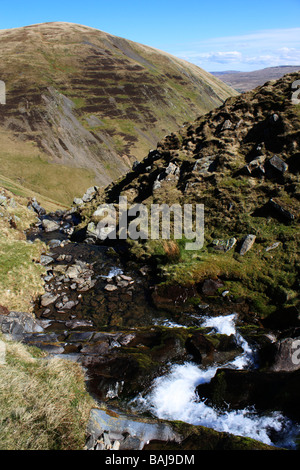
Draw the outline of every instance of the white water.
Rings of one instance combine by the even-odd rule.
[[[102,278],[111,279],[119,275],[123,274],[123,270],[117,267],[111,267],[111,268],[107,276],[103,275],[101,276]]]
[[[293,447],[291,434],[296,431],[289,420],[278,412],[274,412],[268,415],[261,416],[256,413],[255,409],[249,409],[221,411],[206,405],[205,400],[201,400],[196,393],[197,385],[209,382],[215,374],[218,366],[204,369],[192,362],[179,365],[173,365],[167,375],[158,378],[154,381],[150,391],[145,395],[141,394],[131,403],[133,407],[141,411],[149,411],[160,419],[179,420],[196,425],[202,425],[216,430],[252,438],[273,446],[269,431],[277,433],[276,445],[280,445],[288,447]],[[216,332],[229,335],[234,334],[238,343],[243,348],[243,353],[225,366],[230,368],[241,369],[254,365],[254,353],[246,342],[237,332],[235,326],[236,314],[223,317],[205,318],[201,326],[212,327]]]

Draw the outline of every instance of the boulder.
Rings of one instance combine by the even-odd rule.
[[[24,312],[17,312],[13,311],[6,315],[0,315],[0,330],[3,334],[7,334],[11,336],[15,340],[22,340],[23,336],[27,333],[36,333],[43,332],[44,328],[42,327],[40,322],[32,315],[28,313]]]
[[[45,255],[41,255],[40,262],[42,265],[46,266],[52,263],[53,261],[54,263],[54,258],[50,257],[52,256]]]
[[[40,216],[42,216],[46,214],[46,210],[41,206],[38,203],[34,197],[31,202],[30,202],[28,206],[29,208],[32,207],[35,212]]]
[[[240,250],[240,255],[245,255],[252,247],[255,241],[256,237],[255,235],[251,234],[250,234],[245,237],[241,247]]]
[[[45,294],[41,296],[41,305],[42,307],[46,307],[54,303],[59,297],[59,294],[55,295],[51,293],[45,293]]]
[[[47,232],[51,232],[59,230],[60,227],[58,223],[53,220],[49,219],[43,219],[42,224],[42,226],[46,233]]]
[[[288,221],[293,221],[295,218],[295,216],[286,205],[279,200],[271,198],[269,202],[269,207],[270,205],[271,209],[275,211],[279,216]]]
[[[77,206],[80,206],[84,204],[84,202],[82,198],[79,198],[75,197],[73,201],[73,204]]]
[[[300,390],[300,370],[289,372],[264,372],[257,370],[248,370],[218,369],[212,380],[208,383],[197,386],[197,392],[200,398],[206,398],[210,404],[220,407],[235,409],[242,409],[248,407],[255,406],[257,411],[277,410],[295,419],[300,419],[300,409],[298,405]]]
[[[130,449],[131,450],[141,450],[149,441],[156,440],[167,442],[172,441],[176,443],[180,442],[181,438],[172,428],[169,424],[156,422],[152,420],[130,416],[118,411],[117,413],[111,410],[92,409],[87,429],[88,436],[93,436],[95,441],[100,441],[105,438],[105,446],[112,444],[114,437],[118,437],[119,446],[120,450]]]
[[[283,174],[288,170],[288,165],[279,157],[275,155],[274,155],[268,162],[271,167],[280,173]]]
[[[276,372],[288,372],[295,371],[300,369],[300,335],[295,337],[291,337],[283,338],[270,344],[267,348],[264,349],[262,358],[265,366],[268,366],[268,370]]]
[[[82,198],[82,200],[84,203],[89,202],[95,197],[99,188],[97,187],[99,186],[93,186],[89,188],[88,188],[86,192]]]
[[[226,120],[225,120],[221,128],[221,131],[228,130],[232,128],[233,126],[232,122],[228,119]]]
[[[217,166],[217,159],[213,154],[212,156],[202,157],[203,158],[197,160],[192,170],[198,173],[199,173],[204,176],[208,175],[210,173],[215,171]]]
[[[214,240],[213,243],[212,243],[215,250],[220,251],[226,252],[232,249],[235,245],[237,241],[237,239],[233,237],[231,238],[226,240],[218,239]]]

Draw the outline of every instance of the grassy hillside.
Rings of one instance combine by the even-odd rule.
[[[228,97],[236,93],[221,81],[199,68],[165,53],[88,27],[66,23],[49,23],[0,31],[0,76],[6,85],[6,105],[0,106],[1,141],[3,137],[3,129],[8,132],[13,144],[9,152],[4,149],[1,153],[2,162],[1,174],[11,178],[16,167],[21,164],[22,169],[27,168],[27,184],[48,184],[48,190],[59,195],[53,199],[69,204],[75,191],[81,196],[83,184],[87,188],[94,176],[98,185],[106,185],[131,168],[133,162],[142,158],[167,133],[219,105]],[[28,141],[36,144],[35,158],[38,150],[40,160],[32,160],[26,149],[15,148],[17,139],[23,144]],[[50,178],[44,178],[43,165],[47,162],[52,164],[45,169],[50,173]],[[62,165],[61,178],[56,168],[51,168],[57,164]],[[31,175],[37,165],[37,175]],[[11,165],[6,165],[9,158]]]
[[[32,311],[33,307],[33,302],[37,296],[43,292],[43,281],[41,276],[44,272],[44,268],[38,263],[41,255],[45,250],[44,244],[38,241],[29,244],[23,231],[36,221],[36,216],[33,211],[27,208],[28,199],[17,195],[0,187],[0,230],[1,234],[0,241],[0,283],[1,287],[0,292],[0,306],[4,306],[10,310],[23,311]]]
[[[186,286],[194,287],[194,302],[204,304],[207,300],[202,288],[206,278],[221,281],[211,300],[222,303],[222,292],[227,291],[236,308],[246,300],[251,309],[263,318],[276,313],[289,312],[298,305],[299,245],[299,179],[300,117],[299,106],[291,104],[291,85],[300,75],[292,74],[235,98],[230,98],[219,108],[198,119],[178,132],[167,136],[136,170],[101,192],[93,203],[82,208],[83,226],[92,221],[97,222],[92,215],[100,202],[118,202],[119,195],[128,196],[128,203],[141,202],[150,208],[150,204],[205,204],[205,241],[202,250],[186,251],[185,240],[151,240],[128,241],[131,254],[144,262],[148,262],[157,266],[161,284],[161,293],[167,295],[170,286],[175,285],[180,289]],[[244,240],[250,234],[255,242],[246,253],[240,255]]]
[[[0,450],[82,450],[85,444],[87,423],[91,409],[95,403],[86,391],[83,369],[78,364],[57,358],[47,359],[45,353],[34,347],[30,347],[7,339],[0,335],[0,340],[5,347],[5,364],[0,364],[0,407],[1,411],[0,426],[1,441]]]

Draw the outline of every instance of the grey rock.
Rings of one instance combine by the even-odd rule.
[[[5,206],[7,201],[7,198],[5,196],[1,195],[0,196],[0,205],[1,205]]]
[[[215,171],[217,164],[217,158],[214,156],[207,156],[197,160],[194,165],[193,170],[205,176],[214,171]]]
[[[58,341],[58,337],[56,333],[52,332],[48,333],[42,332],[44,333],[24,333],[23,337],[23,341],[27,343],[42,343],[40,342],[47,343],[54,343]]]
[[[98,188],[99,190],[98,186],[93,186],[89,188],[88,188],[86,192],[82,198],[82,200],[85,204],[85,202],[90,202],[96,195]]]
[[[300,369],[300,337],[295,338],[286,338],[277,342],[272,345],[273,349],[273,364],[269,369],[276,372],[283,371],[291,372]]]
[[[265,249],[266,253],[267,252],[271,250],[276,249],[280,244],[280,242],[275,242],[275,243]]]
[[[168,176],[172,175],[173,176],[179,176],[180,170],[180,168],[174,163],[170,162],[166,168],[165,171],[165,175]]]
[[[94,333],[92,332],[74,332],[69,335],[67,339],[68,342],[86,342],[90,340],[93,336]]]
[[[87,320],[79,320],[75,319],[73,320],[69,320],[65,322],[66,327],[72,329],[83,327],[90,327],[93,325],[91,321]]]
[[[34,347],[35,346],[44,351],[50,354],[63,354],[64,352],[64,347],[61,345],[47,343],[39,342],[41,343],[36,342],[38,343],[34,343]]]
[[[12,311],[7,315],[0,315],[0,329],[2,333],[10,335],[13,339],[17,340],[21,340],[24,334],[29,333],[43,332],[44,329],[39,322],[34,316],[28,313],[24,312],[16,312]]]
[[[41,255],[40,262],[42,265],[46,266],[52,263],[53,261],[54,263],[54,258],[50,257],[52,256],[45,255]]]
[[[105,342],[103,342],[96,344],[89,344],[84,346],[81,350],[81,354],[90,355],[101,356],[107,354],[109,350],[109,343],[104,341]]]
[[[142,448],[143,447],[143,443],[141,441],[138,437],[135,437],[127,436],[125,440],[124,441],[120,443],[120,449],[118,450],[131,450],[135,449],[138,450]]]
[[[87,428],[87,434],[94,436],[97,438],[102,435],[105,431],[109,434],[112,432],[122,434],[128,433],[128,437],[120,444],[120,450],[123,449],[142,450],[145,444],[149,441],[154,440],[180,442],[182,438],[166,423],[160,423],[154,422],[145,418],[140,419],[135,417],[128,416],[121,412],[114,412],[113,415],[109,411],[98,409],[92,409]]]
[[[237,241],[238,240],[234,237],[231,238],[226,240],[221,239],[217,239],[213,241],[213,245],[215,250],[220,251],[226,252],[232,249],[235,245]]]
[[[272,167],[278,171],[283,174],[284,173],[288,170],[288,166],[282,159],[275,155],[269,160],[269,163]]]
[[[79,198],[75,197],[73,201],[73,204],[77,206],[80,206],[84,204],[83,200],[81,199],[83,198]]]
[[[152,189],[154,191],[155,191],[161,188],[161,183],[159,179],[159,178],[158,176],[154,183]]]
[[[285,207],[283,207],[283,205],[276,201],[271,198],[269,202],[270,207],[275,210],[278,214],[279,215],[290,221],[292,221],[295,219],[295,215],[289,210]]]
[[[232,122],[229,119],[225,120],[225,121],[222,126],[221,131],[227,130],[232,128],[233,126]]]
[[[47,232],[51,232],[59,230],[60,227],[58,223],[50,219],[43,219],[42,224],[42,226],[46,233]]]
[[[42,307],[46,307],[54,303],[59,297],[59,294],[55,295],[51,293],[47,293],[43,295],[42,294],[41,301],[41,305]]]
[[[63,305],[63,309],[65,309],[69,310],[73,308],[77,305],[78,305],[79,302],[77,301],[73,301],[71,300],[67,302]]]
[[[46,210],[41,206],[38,203],[35,198],[33,198],[31,204],[30,202],[29,207],[32,207],[36,213],[40,216],[42,216],[46,214]]]
[[[77,279],[82,273],[82,268],[78,265],[76,264],[71,266],[67,269],[66,274],[70,279]]]
[[[118,288],[117,286],[109,284],[107,284],[104,288],[105,290],[111,292],[117,290]]]
[[[250,234],[245,237],[245,238],[240,249],[240,255],[245,255],[252,247],[255,241],[256,237],[255,235],[251,234]]]

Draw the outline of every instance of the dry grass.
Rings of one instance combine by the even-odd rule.
[[[7,206],[1,206],[0,227],[0,304],[6,307],[10,310],[23,311],[32,311],[32,303],[35,298],[43,292],[43,282],[41,277],[46,268],[35,262],[40,260],[41,253],[45,250],[44,244],[38,241],[31,243],[27,243],[24,231],[30,224],[36,221],[36,215],[26,207],[26,199],[14,195],[8,191],[4,191],[4,194],[7,198]],[[16,225],[14,229],[10,223],[10,217]],[[14,207],[9,206],[12,200],[15,202]]]
[[[163,242],[163,248],[167,259],[169,263],[179,262],[180,258],[180,250],[179,246],[177,242],[173,240],[166,240],[164,241]]]
[[[21,195],[28,195],[34,193],[42,202],[52,206],[67,208],[72,202],[75,196],[80,196],[85,193],[86,189],[95,183],[94,174],[92,171],[78,168],[73,168],[48,162],[48,157],[32,142],[27,142],[19,141],[13,137],[13,133],[0,128],[0,139],[1,143],[0,160],[1,173],[0,178],[2,185]]]
[[[85,431],[91,408],[96,405],[86,391],[83,370],[78,364],[57,358],[49,360],[39,357],[43,354],[35,348],[27,347],[21,344],[4,340],[6,347],[6,363],[0,366],[0,408],[1,412],[0,423],[0,450],[78,450],[83,449],[85,442]]]

